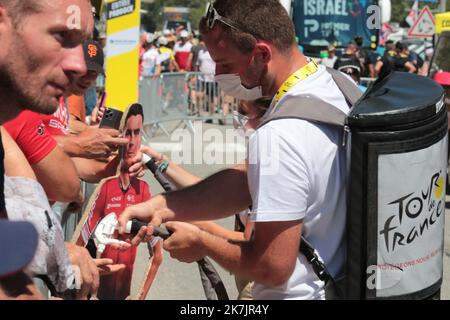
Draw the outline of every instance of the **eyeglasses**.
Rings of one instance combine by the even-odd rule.
[[[260,118],[260,116],[258,116],[248,117],[248,116],[243,114],[238,111],[234,110],[232,110],[233,122],[234,127],[237,128],[245,128],[248,123],[250,120],[254,120]]]
[[[233,122],[236,128],[237,127],[245,127],[247,124],[249,120],[253,120],[251,119],[249,119],[249,117],[243,114],[242,114],[235,110],[232,110]]]
[[[245,128],[249,120],[249,119],[247,116],[240,113],[238,111],[232,110],[233,124],[234,128],[237,129],[241,129]]]
[[[219,21],[228,26],[237,30],[241,30],[238,28],[230,22],[228,22],[226,18],[221,16],[214,7],[212,3],[213,2],[210,2],[207,9],[205,17],[206,19],[206,26],[211,30],[214,26],[216,21]]]

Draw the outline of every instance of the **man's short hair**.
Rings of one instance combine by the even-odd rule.
[[[408,46],[406,44],[399,41],[399,42],[396,43],[396,49],[400,52],[401,52],[408,49]]]
[[[143,108],[141,104],[132,104],[129,109],[126,117],[126,121],[128,121],[128,120],[131,116],[135,116],[140,115],[142,116],[142,120],[144,120]]]
[[[293,22],[285,9],[278,0],[248,0],[244,1],[228,0],[215,0],[214,7],[218,13],[236,26],[237,30],[219,22],[215,23],[215,28],[218,24],[225,30],[227,35],[231,41],[241,52],[246,53],[251,52],[254,48],[257,41],[266,41],[272,44],[281,52],[285,52],[295,44],[295,34]],[[204,34],[210,32],[206,24],[206,19],[202,18],[200,22],[200,31]]]
[[[30,14],[41,12],[40,11],[42,4],[41,0],[28,1],[8,0],[0,0],[0,6],[5,7],[8,11],[8,13],[12,20],[15,25],[19,24],[22,20],[22,18]]]
[[[388,40],[385,44],[386,51],[394,51],[395,49],[395,45],[393,41],[392,40]]]
[[[357,42],[351,41],[347,44],[347,48],[351,48],[356,50],[357,48],[358,50],[358,45],[355,43]]]
[[[254,101],[255,104],[258,109],[259,112],[261,117],[265,114],[270,107],[272,103],[273,97],[269,96],[264,96]]]

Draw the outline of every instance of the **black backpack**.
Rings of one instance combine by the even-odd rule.
[[[335,70],[327,69],[344,95],[351,109],[348,115],[317,97],[309,95],[288,100],[259,126],[278,119],[295,118],[329,125],[343,131],[343,147],[347,155],[347,174],[346,253],[345,271],[335,278],[328,272],[325,265],[321,262],[312,245],[302,238],[299,250],[312,265],[316,274],[325,284],[325,299],[437,299],[442,282],[444,246],[445,187],[447,161],[447,140],[448,124],[442,88],[430,79],[410,73],[394,72],[376,81],[363,96],[349,79]]]

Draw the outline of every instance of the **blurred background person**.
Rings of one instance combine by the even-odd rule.
[[[153,35],[152,34],[148,34],[147,38],[147,42],[145,47],[146,51],[143,56],[142,68],[143,68],[142,72],[141,79],[152,77],[154,77],[156,73],[157,60],[159,55],[158,49],[156,47],[154,43],[155,39]]]
[[[198,109],[199,115],[204,111],[208,111],[210,116],[213,116],[218,105],[219,90],[217,84],[214,79],[216,67],[216,65],[205,46],[205,48],[199,50],[197,62],[199,67],[200,74],[198,78],[198,96],[199,100]],[[205,123],[211,123],[214,121],[212,119],[208,119]]]
[[[360,70],[363,70],[363,66],[361,65],[361,61],[356,54],[358,49],[357,45],[353,42],[350,42],[347,46],[345,51],[336,61],[333,67],[334,69],[339,70],[340,67],[344,65],[352,64],[356,64],[358,65]]]
[[[174,55],[175,55],[175,59],[179,67],[179,71],[182,72],[186,71],[190,71],[189,60],[189,56],[191,52],[192,48],[192,45],[188,38],[189,38],[189,34],[186,30],[182,30],[180,33],[180,39],[175,45],[173,49]]]
[[[338,58],[336,55],[336,49],[333,45],[329,45],[327,49],[328,56],[322,59],[322,64],[329,68],[333,68],[335,63]]]

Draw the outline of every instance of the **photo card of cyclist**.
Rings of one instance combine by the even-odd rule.
[[[154,240],[150,243],[142,244],[138,247],[132,247],[126,251],[119,251],[110,245],[122,242],[129,242],[133,235],[119,235],[117,231],[117,219],[127,207],[141,203],[151,198],[150,188],[147,182],[136,177],[131,177],[128,170],[134,163],[136,156],[140,149],[143,131],[143,107],[139,104],[133,104],[126,111],[121,119],[120,130],[124,138],[128,139],[129,143],[121,148],[119,154],[121,158],[116,175],[102,180],[90,198],[87,207],[74,235],[73,242],[86,247],[93,258],[108,258],[113,260],[114,264],[124,265],[125,269],[111,274],[101,276],[97,299],[105,300],[145,299],[162,261],[161,241]]]

